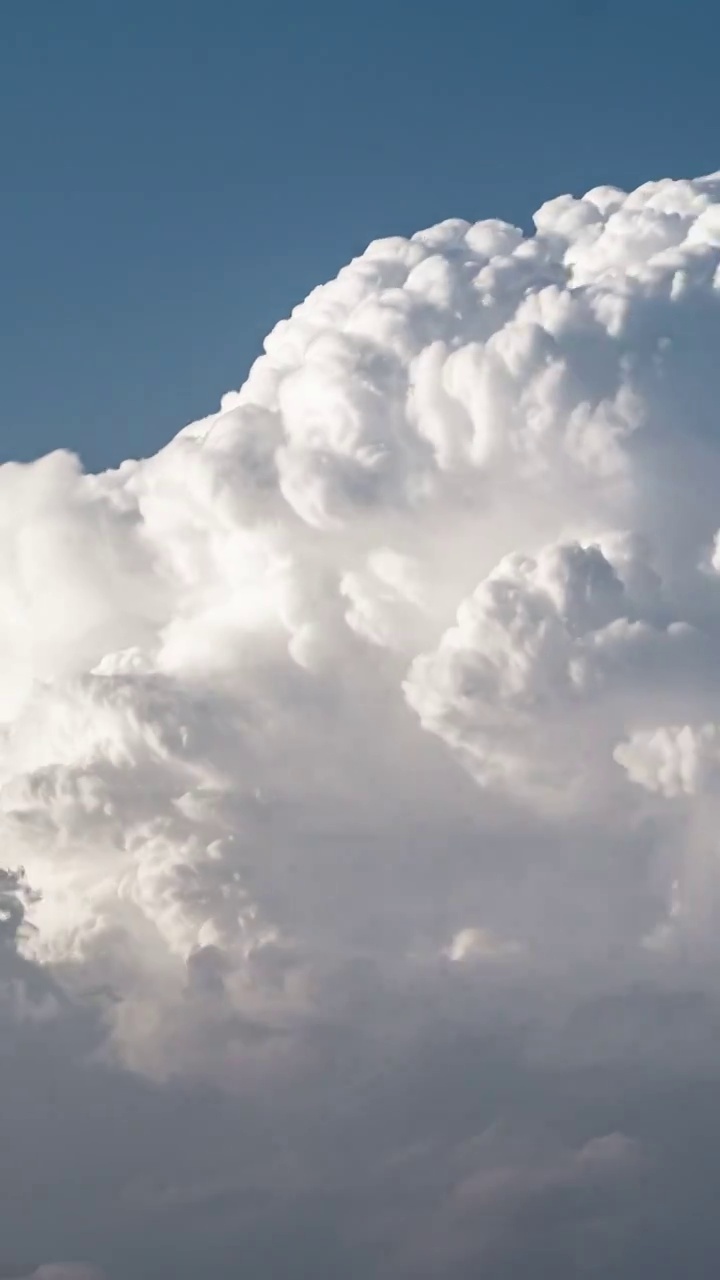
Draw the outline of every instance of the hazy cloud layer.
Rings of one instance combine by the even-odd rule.
[[[709,1194],[718,1160],[720,701],[720,176],[560,197],[539,210],[533,237],[497,221],[449,221],[411,237],[378,241],[275,328],[243,386],[154,457],[91,476],[67,452],[0,468],[0,823],[6,872],[0,884],[0,1059],[4,1089],[1,1190],[4,1275],[32,1280],[91,1280],[102,1271],[44,1260],[83,1256],[112,1277],[262,1276],[490,1277],[694,1274],[720,1260]]]

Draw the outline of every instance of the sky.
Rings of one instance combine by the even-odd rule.
[[[471,1280],[660,1280],[717,1273],[720,1158],[720,676],[720,173],[714,138],[714,35],[700,7],[633,4],[403,7],[155,4],[4,4],[0,17],[4,143],[0,551],[0,1280]]]
[[[498,216],[525,227],[541,201],[564,190],[579,194],[601,180],[630,188],[653,176],[701,174],[716,168],[714,12],[704,4],[671,0],[548,0],[544,3],[423,5],[307,3],[301,5],[159,0],[113,4],[108,0],[5,0],[0,17],[0,110],[3,120],[0,225],[3,253],[0,337],[5,355],[0,456],[30,458],[60,444],[78,451],[93,470],[154,451],[188,420],[214,408],[222,391],[239,386],[273,324],[377,236],[410,233],[449,216]]]

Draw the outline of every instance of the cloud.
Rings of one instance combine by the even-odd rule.
[[[618,1132],[593,1138],[575,1150],[566,1150],[541,1136],[531,1144],[501,1130],[491,1130],[456,1153],[458,1164],[457,1179],[434,1216],[397,1264],[399,1274],[436,1276],[479,1265],[488,1268],[513,1266],[515,1248],[510,1239],[515,1234],[523,1236],[520,1257],[533,1250],[542,1256],[556,1231],[558,1214],[576,1233],[592,1231],[599,1217],[612,1217],[614,1196],[628,1196],[643,1171],[643,1156],[637,1144]]]
[[[25,1278],[25,1280],[103,1280],[103,1273],[96,1268],[83,1264],[52,1263],[42,1265]]]
[[[720,177],[561,197],[542,206],[531,237],[501,222],[449,220],[412,237],[378,240],[276,327],[243,385],[156,454],[92,476],[67,452],[0,468],[0,822],[6,873],[0,885],[0,1020],[22,1069],[2,1057],[7,1095],[25,1099],[9,1138],[43,1257],[91,1256],[110,1276],[249,1272],[345,1274],[352,1256],[365,1276],[411,1264],[429,1221],[452,1248],[422,1262],[459,1277],[481,1257],[491,1277],[535,1253],[570,1275],[582,1240],[620,1274],[630,1247],[651,1257],[665,1225],[648,1222],[648,1184],[665,1205],[680,1188],[666,1170],[682,1146],[659,1103],[649,1124],[642,1101],[703,1077],[714,1081],[720,881],[717,865],[720,604],[717,407],[720,397]],[[37,1257],[29,1220],[7,1227],[13,1258]],[[80,1186],[88,1186],[93,1228],[85,1229]],[[489,1235],[484,1224],[499,1196],[504,1207]]]

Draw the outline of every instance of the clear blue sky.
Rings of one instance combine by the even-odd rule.
[[[187,420],[213,410],[223,389],[239,385],[271,325],[375,236],[412,231],[447,216],[501,216],[524,225],[544,198],[606,182],[631,187],[650,177],[694,175],[720,168],[717,55],[720,12],[709,0],[559,0],[486,3],[482,0],[257,3],[238,0],[4,0],[0,5],[0,109],[3,119],[0,324],[3,355],[0,455],[28,458],[60,445],[76,448],[93,468],[152,451]]]

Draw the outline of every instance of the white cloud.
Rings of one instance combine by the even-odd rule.
[[[478,961],[482,963],[492,963],[504,962],[522,953],[522,946],[512,941],[499,938],[487,930],[474,926],[464,928],[455,934],[445,952],[448,959],[455,963],[460,962]]]
[[[544,1072],[582,1063],[679,1063],[688,1072],[712,1059],[720,893],[717,852],[720,457],[716,423],[720,394],[720,177],[651,183],[628,195],[608,186],[545,204],[530,238],[501,222],[450,220],[411,237],[379,240],[277,326],[241,389],[224,396],[219,412],[182,430],[158,455],[94,477],[67,453],[0,468],[0,830],[8,873],[0,886],[0,1014],[36,1063],[61,1061],[61,1089],[90,1078],[102,1099],[133,1098],[159,1146],[177,1124],[161,1110],[176,1089],[197,1090],[182,1158],[119,1157],[109,1160],[107,1203],[152,1206],[230,1200],[242,1223],[248,1195],[279,1196],[278,1222],[300,1185],[320,1203],[331,1185],[374,1187],[381,1165],[398,1194],[397,1218],[370,1217],[384,1241],[408,1236],[403,1179],[456,1207],[452,1186],[492,1197],[501,1182],[525,1203],[547,1194],[593,1194],[630,1162],[635,1145],[606,1126],[571,1134],[528,1171],[515,1156],[457,1173],[465,1128],[425,1133],[433,1087],[476,1099],[474,1035],[485,1045],[481,1069],[491,1101],[509,1072],[529,1094],[553,1095]],[[210,1086],[222,1085],[231,1152],[202,1137]],[[656,1011],[691,987],[706,1001],[678,1036]],[[499,1025],[503,1035],[529,1034],[531,1069],[516,1048],[493,1067]],[[449,1023],[471,1068],[435,1065]],[[394,1094],[396,1073],[415,1085],[413,1133],[400,1132],[406,1088]],[[272,1153],[244,1127],[246,1112],[276,1133]],[[50,1214],[47,1257],[66,1256],[66,1236]],[[85,1275],[56,1265],[35,1271],[35,1280]],[[98,1154],[80,1160],[86,1182],[97,1174]],[[256,1153],[238,1172],[238,1148]]]
[[[393,982],[483,923],[483,938],[509,939],[537,965],[556,948],[544,924],[549,910],[578,962],[597,958],[602,929],[590,892],[607,897],[626,959],[642,947],[687,871],[686,849],[672,859],[660,834],[656,864],[617,863],[618,818],[631,836],[649,803],[661,833],[665,792],[689,805],[712,766],[720,687],[715,670],[720,598],[713,556],[719,525],[720,452],[712,436],[720,376],[713,354],[720,329],[717,282],[719,179],[651,183],[628,195],[608,187],[546,203],[531,238],[502,223],[451,220],[411,238],[378,241],[277,326],[242,389],[225,396],[219,413],[182,430],[157,456],[91,477],[66,453],[0,469],[3,517],[0,811],[6,857],[40,894],[23,948],[76,992],[106,982],[116,994],[115,1048],[134,1064],[184,1061],[176,1030],[187,1022],[188,964],[195,953],[216,956],[213,1001],[195,1002],[199,1022],[236,1013],[292,1024],[320,1014],[335,971],[368,955]],[[574,862],[562,851],[586,821],[585,850]],[[456,768],[466,768],[479,788],[472,794]],[[503,870],[496,848],[514,849]],[[583,939],[578,919],[597,918]]]

